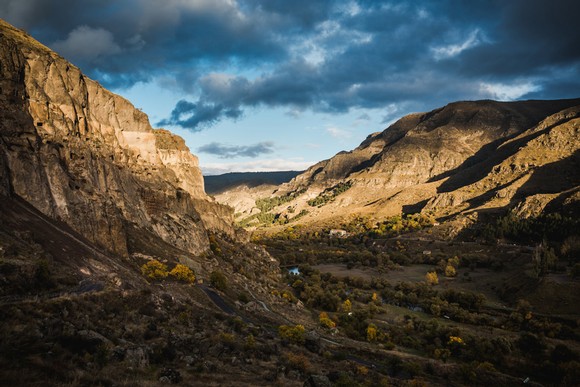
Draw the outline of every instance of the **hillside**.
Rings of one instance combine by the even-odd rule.
[[[282,198],[283,204],[270,210],[283,223],[293,218],[293,214],[304,214],[294,224],[319,226],[337,224],[348,218],[350,214],[369,216],[377,220],[401,213],[432,212],[439,216],[453,216],[471,211],[504,210],[517,207],[527,214],[538,214],[546,207],[570,205],[577,200],[580,181],[578,162],[580,111],[580,99],[572,100],[503,102],[488,101],[456,102],[431,112],[405,116],[382,132],[372,134],[355,149],[349,152],[342,152],[330,159],[319,162],[289,182],[278,187],[265,197]],[[256,212],[251,208],[237,206],[236,211],[247,218]],[[227,197],[235,197],[234,193],[224,193],[217,198],[227,203]]]
[[[152,129],[147,116],[126,100],[110,92],[82,74],[80,70],[21,31],[0,20],[0,302],[2,306],[0,354],[0,385],[111,385],[131,379],[136,386],[166,380],[173,382],[184,379],[190,384],[193,377],[178,372],[177,368],[210,366],[214,380],[235,374],[242,384],[254,384],[275,367],[272,362],[245,372],[236,364],[218,368],[221,342],[208,339],[231,330],[231,308],[238,294],[258,294],[255,299],[268,300],[270,288],[278,285],[278,263],[260,247],[247,244],[247,236],[232,225],[232,211],[207,196],[196,157],[189,152],[183,139],[163,129]],[[259,348],[268,341],[262,332],[254,332],[255,345]],[[220,287],[219,295],[212,285]]]

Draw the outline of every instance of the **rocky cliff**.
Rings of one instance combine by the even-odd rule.
[[[106,90],[96,82],[84,76],[80,70],[21,31],[0,20],[0,195],[19,195],[49,217],[63,221],[89,240],[117,254],[128,255],[127,238],[128,227],[145,230],[182,249],[194,253],[205,252],[209,246],[207,228],[233,235],[231,211],[208,197],[205,193],[197,158],[191,154],[182,139],[165,130],[152,128],[146,115],[121,97]]]

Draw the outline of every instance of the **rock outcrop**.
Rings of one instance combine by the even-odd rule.
[[[117,254],[127,255],[127,225],[153,233],[172,245],[193,253],[205,252],[209,246],[207,228],[233,235],[231,211],[208,197],[205,193],[197,158],[191,154],[182,139],[165,130],[152,128],[146,115],[121,97],[106,90],[98,83],[84,76],[80,70],[18,29],[0,20],[0,195],[19,195],[49,217],[63,221],[89,240]]]

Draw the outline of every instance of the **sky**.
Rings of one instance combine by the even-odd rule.
[[[22,29],[81,68],[83,72],[147,113],[154,127],[164,127],[185,138],[190,150],[199,157],[203,174],[246,171],[301,170],[340,151],[356,148],[371,133],[381,131],[405,114],[431,110],[457,100],[497,99],[502,100],[580,98],[580,2],[575,0],[417,0],[413,1],[313,0],[1,0],[0,17]]]

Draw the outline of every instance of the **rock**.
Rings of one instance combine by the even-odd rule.
[[[202,253],[210,249],[206,229],[211,229],[234,236],[232,211],[216,202],[205,194],[203,180],[197,158],[191,154],[182,139],[165,130],[152,128],[146,115],[121,97],[106,90],[99,84],[83,75],[78,68],[8,24],[0,20],[0,61],[2,65],[0,69],[0,195],[18,195],[48,216],[65,222],[87,239],[119,255],[128,256],[128,224],[153,233],[172,245],[195,254]]]

